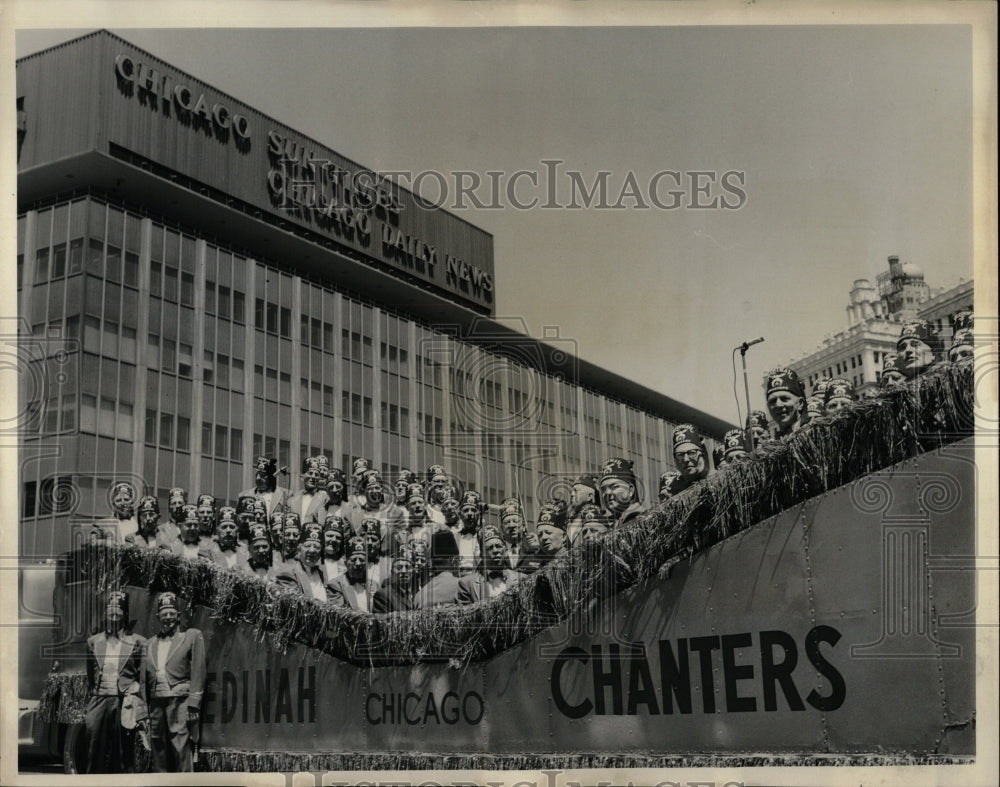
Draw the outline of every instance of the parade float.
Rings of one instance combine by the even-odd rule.
[[[45,682],[38,717],[66,728],[67,765],[77,767],[82,712],[87,698],[82,642],[101,625],[102,595],[111,588],[128,589],[136,632],[155,633],[154,593],[171,589],[187,600],[186,623],[204,631],[208,668],[197,769],[215,771],[632,767],[687,765],[954,763],[975,757],[976,490],[972,365],[945,365],[910,385],[891,388],[761,449],[587,547],[578,547],[500,596],[478,604],[381,615],[347,611],[209,564],[133,547],[83,545],[61,560],[55,582],[54,668]]]

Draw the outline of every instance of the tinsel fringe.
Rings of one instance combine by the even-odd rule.
[[[482,771],[614,768],[717,768],[787,766],[879,766],[969,764],[973,758],[929,754],[921,756],[881,754],[867,754],[820,756],[809,754],[766,755],[702,755],[670,756],[635,754],[510,755],[395,753],[350,753],[266,752],[226,749],[200,751],[198,769],[213,772],[293,772],[447,770]]]
[[[577,548],[498,597],[469,607],[450,606],[404,613],[370,615],[319,603],[298,593],[268,586],[256,577],[239,575],[203,561],[189,561],[163,551],[111,545],[92,546],[75,553],[70,569],[94,577],[96,591],[130,584],[154,592],[170,589],[209,610],[216,619],[250,625],[260,639],[283,651],[291,642],[318,649],[355,664],[384,665],[449,660],[458,665],[489,658],[575,613],[586,614],[597,600],[656,575],[666,562],[682,559],[812,497],[926,451],[973,434],[973,380],[971,364],[946,365],[912,385],[884,391],[878,398],[859,402],[837,417],[819,419],[784,441],[766,445],[751,458],[733,465],[624,526],[608,533],[595,545]]]
[[[44,686],[37,713],[40,719],[47,722],[54,721],[65,724],[75,724],[83,721],[89,697],[87,677],[85,673],[50,674]]]

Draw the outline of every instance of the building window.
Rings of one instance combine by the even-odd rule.
[[[22,496],[22,518],[30,518],[36,516],[37,490],[37,482],[33,481],[29,481],[23,485]]]

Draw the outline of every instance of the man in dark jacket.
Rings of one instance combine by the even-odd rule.
[[[485,526],[481,533],[483,559],[479,571],[460,578],[455,600],[459,604],[467,605],[498,596],[523,579],[525,575],[508,568],[506,543],[499,530],[492,526]]]
[[[320,526],[314,523],[307,523],[303,530],[302,538],[298,545],[295,559],[287,561],[274,572],[274,580],[277,585],[294,589],[306,596],[324,602],[328,600],[328,593],[323,572],[319,566],[322,554],[322,532]]]
[[[600,489],[603,507],[614,518],[613,527],[620,527],[646,511],[640,497],[638,480],[634,472],[634,462],[625,458],[612,458],[604,464],[600,478]]]
[[[140,701],[140,682],[144,637],[124,631],[128,621],[128,595],[117,591],[109,594],[105,611],[105,630],[87,638],[87,673],[90,696],[84,719],[88,743],[88,773],[119,773],[131,771],[134,758],[133,736],[123,731],[122,707],[125,701],[133,705]],[[141,710],[136,719],[142,721],[146,714]]]
[[[149,736],[154,772],[189,772],[193,770],[193,746],[198,743],[200,714],[206,676],[206,663],[204,641],[201,631],[195,628],[179,630],[179,614],[176,593],[164,592],[157,597],[157,614],[160,624],[160,633],[146,641],[143,652],[142,675],[149,716]]]
[[[373,599],[373,612],[382,613],[401,611],[408,611],[414,609],[413,596],[413,550],[407,545],[397,545],[392,556],[391,572],[389,577],[375,593]]]
[[[363,536],[353,536],[348,539],[345,556],[346,572],[332,580],[329,585],[330,600],[334,605],[359,611],[368,612],[372,610],[372,601],[368,585],[368,566],[367,562],[368,546]]]

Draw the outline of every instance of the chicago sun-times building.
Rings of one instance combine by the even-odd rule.
[[[273,453],[290,474],[280,483],[297,488],[301,457],[321,453],[346,470],[356,456],[370,457],[389,479],[403,466],[420,472],[437,462],[491,502],[518,493],[532,518],[542,498],[614,455],[635,459],[647,503],[655,500],[657,476],[670,466],[671,426],[688,420],[717,440],[728,426],[724,422],[580,359],[575,344],[553,327],[538,340],[497,315],[492,236],[371,173],[362,166],[106,31],[99,31],[17,61],[18,157],[17,271],[21,373],[20,543],[22,556],[48,556],[70,547],[74,523],[108,515],[111,479],[125,479],[166,503],[167,490],[175,485],[230,501],[252,482],[253,456]]]

